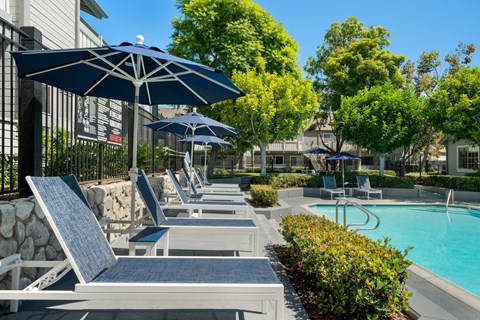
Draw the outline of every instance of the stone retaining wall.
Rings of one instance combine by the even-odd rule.
[[[65,256],[59,242],[53,233],[45,216],[35,198],[31,197],[9,201],[0,201],[0,259],[17,253],[21,254],[22,260],[64,260]],[[83,190],[85,195],[97,218],[100,219],[108,217],[114,220],[130,220],[131,182],[120,182],[112,184],[94,186]],[[40,276],[44,274],[49,269],[31,268],[22,268],[20,280],[20,288],[24,288],[29,285]],[[173,192],[168,184],[164,187],[164,176],[159,177],[148,177],[158,200],[164,191]],[[0,290],[11,288],[10,273],[0,274]],[[141,214],[143,206],[141,198],[136,192],[136,205],[137,217]],[[115,225],[115,228],[127,228],[128,224]],[[110,240],[113,241],[120,234],[112,234]],[[6,306],[5,301],[0,301],[0,308]]]

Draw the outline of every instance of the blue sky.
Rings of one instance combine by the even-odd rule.
[[[339,1],[325,0],[256,0],[260,5],[272,14],[276,21],[280,22],[299,45],[300,49],[299,61],[300,66],[304,66],[308,56],[314,56],[318,45],[322,43],[325,32],[333,22],[343,21],[349,16],[355,16],[366,25],[381,25],[388,29],[391,33],[389,50],[393,53],[405,54],[408,59],[417,61],[422,51],[438,50],[442,57],[448,53],[453,53],[459,41],[466,43],[474,43],[477,47],[472,64],[480,67],[480,20],[478,16],[480,9],[480,0],[474,0],[343,0]],[[98,20],[86,14],[81,14],[93,28],[102,35],[109,44],[118,44],[123,41],[134,42],[137,34],[143,34],[146,45],[164,48],[169,43],[172,32],[170,22],[173,17],[180,15],[173,0],[138,0],[134,1],[96,0],[109,15],[108,19]]]

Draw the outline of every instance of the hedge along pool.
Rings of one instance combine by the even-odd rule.
[[[455,206],[450,206],[448,212],[451,222],[447,216],[445,206],[439,205],[363,205],[368,209],[379,216],[381,221],[380,226],[375,230],[358,231],[374,240],[389,237],[393,246],[401,251],[408,246],[413,246],[412,250],[408,253],[407,258],[421,266],[452,282],[480,297],[480,209]],[[347,224],[365,221],[365,215],[353,206],[347,206]],[[335,205],[312,205],[311,208],[330,219],[335,220]],[[339,223],[343,223],[343,205],[339,205]],[[376,223],[372,218],[368,225]]]

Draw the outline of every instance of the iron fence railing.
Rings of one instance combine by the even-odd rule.
[[[29,36],[20,29],[7,21],[0,19],[0,42],[1,46],[0,57],[0,115],[1,113],[0,125],[0,193],[13,192],[18,191],[18,129],[17,94],[18,90],[16,78],[16,68],[10,55],[9,51],[25,49],[21,44],[21,38]]]
[[[122,111],[122,123],[123,131],[121,143],[112,145],[77,138],[75,133],[80,97],[50,86],[42,85],[40,95],[35,94],[39,99],[42,110],[41,115],[41,148],[34,151],[35,155],[34,160],[41,168],[41,175],[48,176],[72,174],[76,175],[79,181],[89,181],[124,178],[128,178],[128,173],[130,160],[128,144],[129,120],[129,105],[122,102],[94,98],[98,104],[113,103],[120,107]],[[22,148],[34,148],[19,139],[22,128],[19,124],[21,95],[23,95],[22,85],[17,76],[15,63],[8,51],[22,50],[26,49],[22,41],[29,38],[29,34],[23,30],[0,18],[0,35],[1,47],[0,68],[1,72],[0,79],[0,194],[14,193],[23,190],[21,180],[23,171],[19,169],[19,163],[27,159],[19,159],[19,155]],[[148,172],[157,172],[165,167],[161,145],[169,139],[160,134],[143,129],[143,123],[158,120],[157,114],[144,110],[140,111],[139,149],[139,167]],[[26,119],[26,121],[36,121],[33,119]],[[25,117],[21,122],[25,125]]]

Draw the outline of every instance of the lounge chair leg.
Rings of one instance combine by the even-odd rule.
[[[129,255],[131,256],[135,256],[136,248],[136,246],[132,243],[130,243],[129,246]]]
[[[21,269],[20,267],[16,267],[18,268],[14,268],[10,271],[12,272],[11,274],[12,278],[11,287],[12,290],[19,290],[20,277]],[[10,312],[14,313],[18,311],[18,300],[11,300],[10,305]]]
[[[164,246],[163,250],[164,256],[169,256],[169,232],[167,232],[164,238]]]
[[[269,308],[268,306],[270,301],[264,300],[262,302],[262,314],[268,314],[268,310]]]
[[[279,320],[283,320],[284,316],[284,301],[283,292],[282,295],[278,297],[279,298],[275,301],[276,305],[276,310],[275,319]]]

